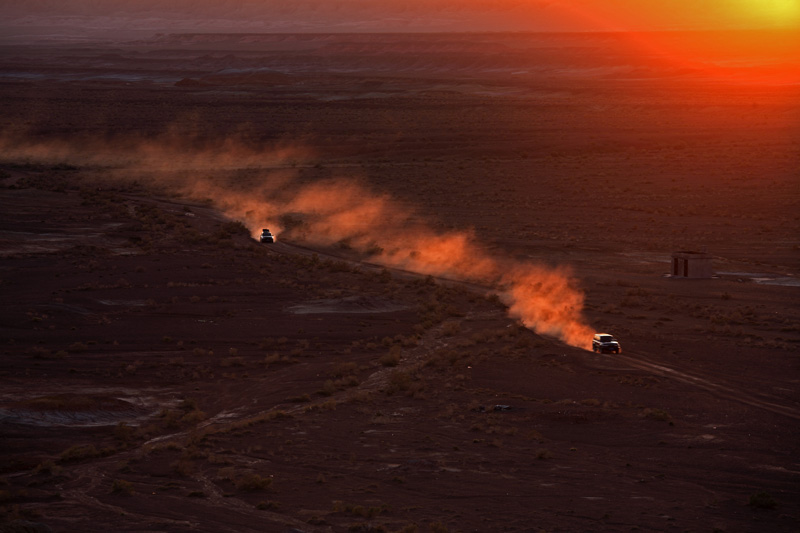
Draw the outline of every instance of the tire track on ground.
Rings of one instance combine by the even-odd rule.
[[[784,416],[800,420],[800,410],[789,406],[760,399],[741,391],[719,383],[710,381],[704,378],[685,373],[670,367],[652,361],[642,354],[637,352],[626,352],[626,355],[619,354],[614,356],[616,360],[624,361],[632,367],[640,369],[656,375],[685,383],[712,393],[719,397],[769,411]]]

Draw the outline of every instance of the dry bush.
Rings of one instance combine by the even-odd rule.
[[[62,466],[56,465],[52,460],[46,460],[41,463],[35,467],[34,472],[35,474],[42,473],[52,475],[59,475],[63,470]]]
[[[534,440],[542,444],[545,440],[544,436],[538,431],[534,429],[533,429],[526,432],[525,437],[530,440]]]
[[[401,350],[400,346],[396,345],[390,349],[388,353],[384,355],[379,359],[379,363],[384,366],[389,367],[394,367],[398,365],[401,359],[402,350]]]
[[[237,479],[236,484],[237,489],[242,491],[251,492],[267,490],[271,485],[274,480],[270,477],[263,477],[255,473],[249,474]]]
[[[128,425],[124,422],[120,422],[115,426],[113,434],[116,439],[122,442],[129,442],[134,436],[136,432],[134,428]]]
[[[25,351],[35,359],[46,359],[50,357],[51,351],[43,347],[35,346]]]
[[[353,375],[350,375],[334,381],[334,385],[339,389],[343,389],[357,386],[361,383],[357,376]]]
[[[94,445],[74,445],[61,453],[59,457],[59,462],[73,462],[82,460],[101,456],[102,452],[98,451]]]
[[[545,460],[549,459],[553,457],[553,455],[549,450],[545,449],[538,449],[535,454],[535,457],[540,460]]]
[[[647,408],[642,411],[641,416],[653,420],[659,421],[670,422],[672,418],[669,413],[662,409],[654,408]]]
[[[287,398],[286,402],[299,403],[306,403],[311,401],[311,397],[307,394],[303,394],[303,395]]]
[[[128,495],[132,495],[134,492],[133,485],[129,482],[125,480],[119,479],[115,479],[112,484],[111,492],[117,494]]]
[[[185,414],[180,420],[181,424],[185,425],[189,425],[196,424],[206,419],[207,417],[206,413],[199,410],[195,410]]]
[[[236,477],[236,469],[233,467],[224,467],[217,470],[216,479],[220,481],[233,481]]]
[[[390,509],[387,505],[383,504],[379,506],[364,507],[364,506],[352,504],[346,504],[341,501],[337,500],[333,502],[333,512],[346,514],[354,516],[359,516],[367,518],[373,518],[381,514],[388,513]]]
[[[339,362],[332,369],[329,374],[333,377],[339,378],[353,374],[358,370],[357,364],[353,362]]]
[[[273,501],[261,501],[256,505],[256,509],[261,510],[278,511],[280,508],[279,504]]]
[[[413,379],[412,375],[408,372],[404,370],[393,370],[389,377],[388,384],[384,392],[390,395],[400,391],[409,391],[411,387]]]
[[[259,343],[259,349],[266,350],[270,348],[276,343],[276,339],[269,337],[271,338],[266,338],[262,339]]]
[[[748,505],[756,509],[773,509],[777,507],[777,503],[775,499],[768,493],[764,491],[760,491],[753,494],[750,497]]]
[[[319,390],[318,393],[324,396],[331,396],[336,392],[337,388],[332,380],[329,379],[324,382],[322,389]]]
[[[84,352],[88,349],[88,345],[84,343],[80,342],[76,342],[72,344],[67,348],[67,352],[74,353],[79,353]]]
[[[171,469],[173,473],[183,477],[187,477],[191,475],[195,470],[194,464],[190,460],[180,459],[182,460],[175,461],[170,464]]]
[[[445,336],[453,336],[457,334],[461,331],[461,326],[460,322],[456,321],[449,321],[444,324],[442,328],[442,334]]]
[[[230,357],[224,358],[220,360],[220,366],[225,367],[244,367],[245,363],[244,358],[239,356]]]

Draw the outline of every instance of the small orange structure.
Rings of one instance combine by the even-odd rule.
[[[671,273],[672,277],[695,278],[709,278],[713,277],[712,260],[711,255],[705,252],[685,251],[672,252],[672,258]]]

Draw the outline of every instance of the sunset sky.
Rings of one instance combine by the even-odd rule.
[[[0,0],[0,15],[6,28],[62,27],[104,29],[118,28],[161,31],[410,31],[593,31],[800,28],[800,0],[436,0],[98,0]]]

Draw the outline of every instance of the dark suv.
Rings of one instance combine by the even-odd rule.
[[[617,354],[621,352],[621,348],[619,343],[612,335],[604,333],[599,333],[594,335],[592,342],[592,348],[594,352],[605,353],[615,353]]]

